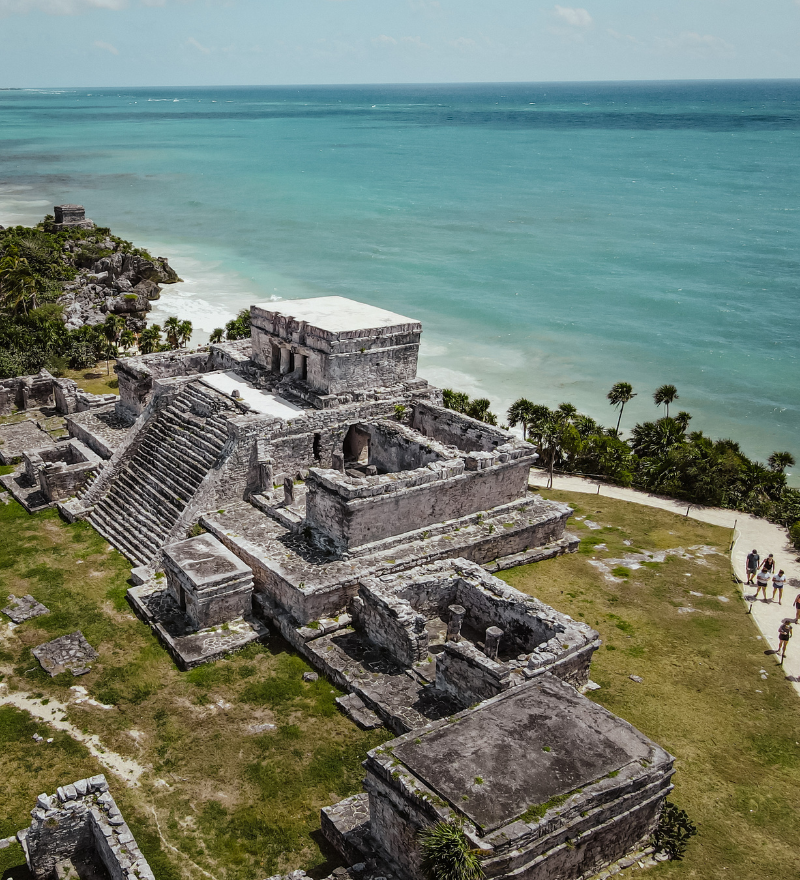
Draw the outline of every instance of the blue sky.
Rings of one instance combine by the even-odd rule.
[[[763,78],[800,78],[800,0],[585,0],[585,5],[556,4],[529,0],[178,0],[0,0],[0,87],[331,83]]]

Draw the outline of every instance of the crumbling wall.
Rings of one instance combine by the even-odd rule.
[[[514,673],[505,665],[489,658],[477,647],[466,641],[445,643],[445,650],[436,656],[436,688],[448,694],[465,707],[495,696],[515,684],[520,684],[525,680],[521,673]]]
[[[425,628],[426,618],[414,610],[409,603],[392,593],[379,592],[374,589],[374,581],[360,585],[358,596],[353,599],[350,605],[350,612],[357,627],[362,630],[370,641],[387,649],[391,655],[403,665],[410,666],[426,658],[428,653],[429,637]]]
[[[521,443],[515,435],[433,403],[418,401],[412,406],[411,427],[425,436],[433,438],[446,445],[456,446],[463,451],[490,452],[500,446],[510,442]]]
[[[72,439],[52,448],[23,452],[23,459],[27,475],[31,481],[40,483],[45,499],[51,502],[63,500],[74,495],[85,486],[91,475],[97,471],[102,464],[102,459],[78,440]]]
[[[51,880],[56,874],[56,865],[93,853],[113,880],[155,880],[153,872],[139,849],[110,792],[105,777],[98,775],[59,788],[55,795],[40,794],[31,815],[33,820],[29,828],[19,832],[17,836],[25,851],[27,863],[35,880]]]

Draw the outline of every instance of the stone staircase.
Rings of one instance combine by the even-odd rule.
[[[228,438],[225,418],[238,412],[232,401],[198,380],[184,386],[173,400],[144,425],[127,459],[109,481],[102,496],[92,498],[93,506],[87,518],[97,531],[137,566],[150,564],[164,545],[194,497],[203,480],[221,457]]]

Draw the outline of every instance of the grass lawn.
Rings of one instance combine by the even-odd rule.
[[[800,793],[800,701],[767,649],[732,580],[727,552],[730,531],[618,500],[576,493],[542,491],[545,497],[569,502],[581,520],[571,519],[568,527],[583,540],[578,554],[501,573],[506,582],[597,628],[604,642],[593,661],[591,678],[602,686],[591,697],[640,729],[676,756],[675,790],[670,798],[687,811],[699,829],[683,860],[653,868],[653,876],[743,880],[788,877],[796,872]],[[650,561],[635,569],[625,562],[625,554],[673,550],[663,562]],[[692,548],[710,547],[714,552],[701,554]],[[631,674],[644,678],[642,684],[630,680]],[[597,567],[605,558],[616,562]],[[586,527],[586,519],[601,528]]]
[[[254,880],[284,870],[317,867],[323,877],[333,867],[320,850],[319,809],[359,790],[365,752],[389,737],[385,731],[362,733],[339,713],[333,699],[339,694],[325,679],[307,685],[301,677],[309,667],[276,636],[223,662],[179,673],[149,632],[131,613],[124,598],[130,565],[86,524],[66,525],[52,510],[30,518],[17,504],[0,505],[0,608],[10,593],[35,595],[52,613],[22,624],[9,633],[6,621],[0,630],[0,673],[10,689],[69,704],[68,720],[83,732],[98,735],[103,746],[148,767],[139,787],[130,787],[99,764],[83,745],[8,705],[0,708],[0,839],[28,825],[37,794],[90,774],[105,772],[115,797],[159,880],[204,877],[199,867],[220,880]],[[68,672],[51,680],[29,653],[37,644],[79,628],[101,656],[90,673],[76,680]],[[0,877],[26,878],[20,847],[0,849]],[[78,684],[111,710],[75,703],[71,686]],[[253,735],[250,726],[272,723],[275,729]],[[55,738],[52,744],[34,742],[35,733]]]
[[[64,378],[74,379],[82,390],[95,394],[119,394],[119,384],[114,370],[115,360],[111,359],[108,364],[103,360],[99,361],[95,367],[86,369],[65,371]]]

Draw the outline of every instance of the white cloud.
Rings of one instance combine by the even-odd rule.
[[[116,47],[109,43],[102,41],[95,41],[93,44],[95,47],[109,52],[114,55],[119,55],[119,51]]]
[[[38,11],[54,15],[73,15],[91,9],[101,9],[118,10],[127,7],[127,0],[0,0],[0,16],[15,14],[21,14]]]
[[[422,42],[421,37],[417,36],[413,37],[407,36],[401,39],[401,42],[405,45],[413,47],[419,49],[426,49],[426,50],[431,48],[429,45]]]
[[[209,54],[213,51],[211,49],[203,45],[193,37],[189,37],[187,40],[187,44],[195,48],[201,52],[205,54]]]
[[[570,26],[580,28],[586,28],[591,26],[593,19],[586,9],[580,8],[563,7],[557,4],[554,8],[554,14]]]
[[[397,40],[385,34],[382,34],[372,39],[372,43],[378,45],[397,45]]]

